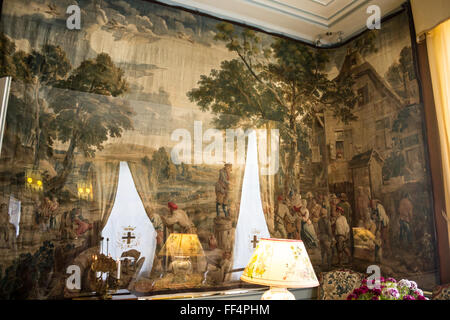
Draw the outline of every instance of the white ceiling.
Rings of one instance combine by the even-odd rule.
[[[362,31],[366,26],[366,21],[370,15],[366,9],[371,5],[378,5],[381,10],[381,16],[383,17],[397,11],[406,0],[157,0],[160,2],[172,5],[184,7],[188,9],[205,13],[220,18],[234,21],[270,32],[283,35],[310,43],[315,43],[320,34],[324,44],[332,44],[337,41],[337,37],[324,37],[325,32],[332,32],[336,34],[341,31],[343,41]]]

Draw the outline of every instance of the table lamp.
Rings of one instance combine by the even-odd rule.
[[[189,257],[194,257],[203,256],[204,252],[200,242],[198,238],[197,234],[191,234],[171,233],[166,242],[160,252],[158,256],[169,256],[173,258],[171,265],[175,276],[174,280],[180,281],[186,278],[184,276],[192,271],[192,265]]]
[[[319,286],[319,284],[305,247],[301,240],[279,239],[267,239],[261,238],[241,276],[241,280],[255,284],[270,286],[270,289],[263,294],[261,300],[295,300],[294,295],[286,289],[288,288],[307,288]]]

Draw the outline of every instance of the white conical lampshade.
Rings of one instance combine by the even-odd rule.
[[[293,288],[307,288],[319,286],[319,284],[305,247],[301,240],[279,239],[260,239],[260,240],[241,277],[241,280],[252,283],[274,287]]]

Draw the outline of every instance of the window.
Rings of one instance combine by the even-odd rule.
[[[336,158],[339,159],[344,159],[344,142],[342,141],[336,141]]]
[[[359,106],[362,106],[367,104],[368,102],[369,104],[369,98],[368,85],[365,85],[365,86],[359,89],[358,90],[358,102]]]
[[[344,130],[336,130],[335,133],[335,141],[336,141],[335,145],[336,159],[345,159],[345,149],[344,144],[345,138],[345,134]]]

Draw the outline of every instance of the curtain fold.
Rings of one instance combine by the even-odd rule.
[[[96,177],[95,181],[96,199],[100,213],[101,219],[100,218],[101,224],[100,229],[101,231],[105,227],[111,213],[116,195],[118,183],[119,171],[119,161],[103,162],[97,161],[99,162],[95,162],[95,173]]]
[[[274,140],[278,137],[270,130],[276,126],[270,122],[268,122],[263,130],[257,130],[257,143],[258,155],[259,175],[261,199],[264,213],[269,231],[272,236],[274,234],[275,222],[274,220],[275,216],[275,194],[278,193],[278,189],[275,183],[275,178],[278,171],[276,167],[279,165],[276,158],[278,155],[278,143]]]
[[[450,240],[450,221],[448,213],[450,209],[450,108],[450,20],[445,21],[427,34],[427,43],[429,60],[433,89],[436,111],[442,156],[442,165],[444,185],[445,203],[447,213],[442,212],[447,221]]]
[[[151,219],[152,195],[152,189],[150,177],[151,176],[149,170],[147,166],[140,162],[128,162],[128,164],[138,193],[141,199],[148,217]]]
[[[259,239],[270,237],[270,233],[268,229],[266,217],[263,208],[263,203],[260,191],[258,156],[257,130],[249,132],[248,139],[244,175],[241,187],[241,199],[235,232],[235,239],[233,247],[233,262],[232,260],[233,269],[240,269],[245,267],[253,252]],[[238,280],[240,276],[240,272],[234,272],[231,278],[233,280]]]

